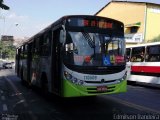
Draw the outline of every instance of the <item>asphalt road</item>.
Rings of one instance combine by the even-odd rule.
[[[134,86],[128,85],[128,92],[126,93],[110,95],[105,95],[93,97],[71,98],[64,99],[53,95],[44,96],[42,93],[35,89],[28,88],[22,85],[20,81],[15,75],[13,69],[6,69],[0,71],[0,120],[58,120],[113,120],[111,119],[120,120],[133,120],[137,119],[142,120],[142,119],[149,120],[153,119],[158,120],[160,119],[160,89],[156,89],[139,86]]]

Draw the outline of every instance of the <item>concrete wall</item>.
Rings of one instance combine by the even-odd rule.
[[[160,6],[158,5],[151,4],[147,4],[147,11],[146,22],[147,20],[146,27],[146,35],[145,37],[146,41],[149,41],[160,35]]]
[[[116,19],[123,22],[125,24],[123,25],[131,24],[139,22],[141,22],[141,25],[139,29],[138,28],[138,33],[143,33],[144,35],[145,18],[144,20],[145,16],[145,8],[146,4],[144,3],[138,3],[122,2],[110,2],[104,9],[97,14],[97,16],[102,16],[111,18]],[[127,29],[124,30],[127,32]]]

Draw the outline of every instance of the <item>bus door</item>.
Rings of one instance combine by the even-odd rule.
[[[20,77],[20,60],[21,48],[19,48],[18,50],[17,48],[16,61],[16,68],[15,69],[18,77]]]
[[[31,52],[32,48],[32,43],[29,43],[28,45],[28,49],[27,53],[28,51],[27,55],[28,53],[27,57],[28,55],[27,60],[27,79],[28,83],[31,83],[31,70],[32,56],[32,50]]]
[[[51,57],[52,62],[50,63],[52,63],[51,70],[52,86],[53,93],[54,91],[56,94],[60,94],[61,92],[61,85],[62,87],[61,83],[62,85],[61,76],[61,67],[62,67],[61,63],[62,65],[61,60],[61,56],[60,52],[61,46],[59,41],[61,40],[59,40],[60,36],[60,29],[54,31],[53,32],[52,36],[53,35],[52,39],[53,37],[52,42],[52,59]]]

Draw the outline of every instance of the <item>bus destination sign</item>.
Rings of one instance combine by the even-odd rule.
[[[90,19],[76,18],[71,18],[69,19],[68,20],[69,26],[73,26],[76,27],[74,26],[79,27],[92,27],[104,29],[112,29],[113,25],[114,24],[103,19],[100,19],[96,20]]]

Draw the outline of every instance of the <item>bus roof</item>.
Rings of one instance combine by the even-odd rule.
[[[39,36],[49,30],[53,27],[59,24],[60,23],[61,23],[65,20],[69,18],[75,18],[73,17],[78,18],[93,18],[106,19],[117,22],[117,23],[125,25],[122,23],[123,22],[117,20],[105,17],[98,16],[88,15],[66,15],[68,16],[64,16],[59,19],[48,26],[36,34],[31,37],[19,46],[19,47],[25,45],[27,43],[29,43],[33,41],[35,37]]]
[[[136,47],[149,46],[156,45],[160,45],[160,42],[154,42],[150,43],[146,43],[134,45],[128,46],[125,47],[127,48],[131,48]]]

